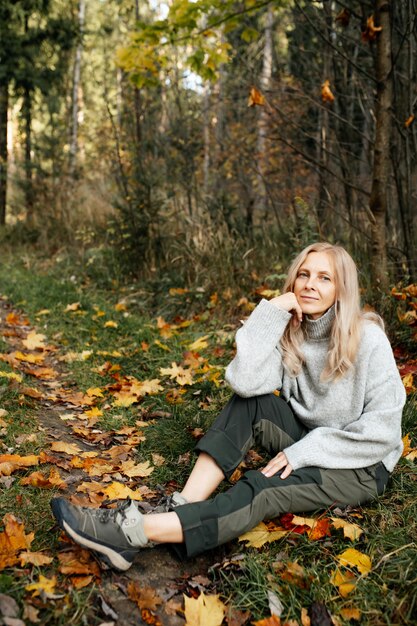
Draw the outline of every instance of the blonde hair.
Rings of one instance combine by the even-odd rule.
[[[321,375],[322,381],[330,381],[339,379],[345,375],[349,369],[353,367],[359,346],[361,326],[365,318],[383,326],[382,320],[376,313],[366,313],[361,310],[357,268],[352,258],[343,247],[324,242],[320,242],[309,245],[298,255],[289,268],[287,278],[283,288],[283,292],[292,292],[299,269],[311,252],[323,252],[329,255],[333,263],[336,292],[335,309],[335,317],[331,332],[327,363]],[[296,376],[300,371],[305,360],[301,349],[301,345],[305,337],[305,325],[304,320],[301,325],[295,326],[289,323],[281,340],[281,346],[284,366],[291,376]]]

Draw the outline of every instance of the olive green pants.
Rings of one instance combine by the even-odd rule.
[[[365,503],[383,492],[390,475],[381,462],[368,467],[359,469],[323,469],[316,467],[307,467],[294,471],[284,480],[280,478],[280,473],[268,478],[259,471],[247,471],[239,481],[227,490],[206,501],[188,504],[175,508],[183,529],[187,557],[215,547],[237,537],[256,526],[261,520],[273,518],[285,512],[303,512],[338,506],[355,505]],[[226,478],[230,477],[252,445],[260,445],[271,455],[275,455],[281,450],[301,438],[308,432],[295,416],[287,403],[281,398],[273,394],[243,399],[235,394],[222,411],[208,432],[198,443],[195,450],[208,453],[223,471]]]

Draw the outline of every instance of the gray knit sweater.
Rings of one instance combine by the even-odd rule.
[[[325,383],[319,380],[327,359],[330,333],[335,314],[333,307],[317,320],[304,319],[307,336],[301,348],[306,361],[297,377],[291,377],[283,367],[279,346],[279,342],[292,315],[263,299],[236,334],[237,354],[226,370],[226,380],[238,395],[248,397],[269,393],[277,389],[281,391],[281,396],[288,401],[294,413],[309,430],[306,436],[283,451],[294,469],[310,466],[345,469],[366,467],[382,460],[387,470],[392,471],[402,453],[401,426],[402,411],[405,401],[405,392],[387,336],[378,325],[370,321],[363,321],[361,341],[354,368],[338,381]]]

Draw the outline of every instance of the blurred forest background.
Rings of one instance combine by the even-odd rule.
[[[243,284],[252,267],[268,269],[272,284],[295,251],[314,240],[325,239],[345,245],[355,257],[369,285],[385,288],[394,282],[417,280],[416,211],[417,201],[417,9],[416,0],[167,0],[0,0],[0,217],[3,245],[30,244],[50,258],[68,252],[80,258],[93,275],[153,278],[180,286],[196,283]]]

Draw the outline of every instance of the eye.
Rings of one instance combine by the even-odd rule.
[[[330,283],[331,279],[329,276],[324,275],[320,278],[322,278],[322,280],[327,281],[329,281]]]
[[[305,271],[300,271],[297,276],[298,277],[307,277],[308,275],[309,274]]]

